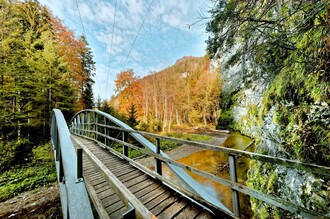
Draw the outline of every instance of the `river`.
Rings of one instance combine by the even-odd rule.
[[[200,150],[185,157],[181,158],[176,161],[199,169],[207,172],[212,173],[222,178],[229,179],[228,164],[228,156],[227,154],[210,150]],[[209,180],[196,174],[187,171],[190,175],[212,194],[216,194],[223,204],[232,210],[232,196],[231,189],[218,183]],[[247,147],[252,144],[252,139],[251,139],[236,132],[234,132],[227,134],[222,134],[219,136],[213,138],[218,138],[216,142],[222,142],[220,146],[228,147],[243,150],[253,151],[254,149],[251,147]],[[237,168],[238,182],[245,185],[246,179],[246,174],[248,170],[249,166],[249,160],[243,157],[239,157],[237,160]],[[240,203],[242,211],[242,218],[250,218],[251,214],[249,198],[240,193]],[[165,168],[163,168],[163,174],[167,177],[173,179],[174,176]]]

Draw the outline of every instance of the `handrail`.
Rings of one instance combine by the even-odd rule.
[[[63,115],[59,109],[53,109],[52,115],[51,128],[51,140],[54,152],[58,182],[61,195],[60,194],[62,208],[63,218],[94,218],[93,215],[91,206],[85,186],[85,185],[82,179],[78,178],[77,163],[77,158],[71,138],[70,133]]]
[[[77,130],[81,126],[85,126],[84,119],[85,121],[85,116],[87,121],[86,125],[90,128],[90,125],[94,125],[94,133],[98,129],[99,123],[98,123],[96,114],[100,115],[107,119],[111,121],[120,127],[128,131],[130,135],[145,147],[154,152],[157,150],[156,146],[149,141],[140,134],[138,133],[134,133],[132,128],[118,119],[108,114],[98,110],[94,110],[86,109],[88,110],[83,110],[75,114],[71,120],[70,124],[71,130]],[[229,215],[233,213],[219,201],[215,194],[211,194],[194,179],[182,169],[174,165],[169,164],[165,163],[172,172],[190,191],[208,201],[223,211],[227,212]],[[161,156],[166,158],[170,158],[163,151],[159,151]],[[91,119],[91,111],[94,116],[94,123],[90,123]],[[127,149],[124,148],[124,152],[127,153]],[[122,135],[125,136],[125,134]]]
[[[234,176],[229,180],[221,178],[197,169],[193,167],[182,164],[172,160],[168,157],[164,156],[156,150],[148,150],[142,149],[136,146],[109,136],[98,131],[96,127],[102,127],[106,129],[114,129],[120,131],[127,132],[134,136],[134,134],[155,137],[157,142],[159,143],[159,139],[165,139],[213,150],[226,153],[229,155],[230,172],[231,176],[236,173],[235,160],[235,156],[243,156],[257,160],[268,162],[285,166],[292,168],[301,169],[306,171],[328,176],[330,173],[330,167],[321,166],[303,163],[296,161],[274,157],[250,152],[202,143],[176,139],[174,138],[162,136],[155,134],[134,130],[130,128],[117,127],[106,124],[101,124],[96,121],[91,122],[90,120],[85,123],[83,121],[79,124],[77,119],[73,119],[71,125],[71,131],[75,132],[75,134],[85,137],[84,133],[88,134],[87,138],[91,139],[90,134],[98,135],[110,140],[114,141],[139,151],[145,154],[152,156],[157,160],[178,168],[186,169],[199,175],[232,188],[233,192],[233,204],[235,216],[239,217],[238,191],[261,200],[277,207],[282,208],[291,212],[296,213],[309,218],[318,218],[323,215],[302,207],[263,193],[259,191],[250,188],[238,183]],[[92,110],[80,111],[77,115],[84,116],[84,112],[96,112]],[[94,126],[94,130],[90,129],[90,125]]]

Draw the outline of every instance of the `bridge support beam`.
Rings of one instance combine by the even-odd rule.
[[[235,216],[239,218],[240,216],[239,196],[238,190],[232,189],[232,196],[233,212]],[[236,159],[235,156],[229,154],[229,161],[230,177],[231,181],[237,183],[236,163]]]

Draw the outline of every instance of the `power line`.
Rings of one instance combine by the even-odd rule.
[[[143,25],[150,10],[151,6],[153,2],[153,0],[150,3],[150,4],[143,20],[138,31],[132,44],[128,54],[125,60],[124,64],[124,68],[126,67],[127,61],[129,57],[133,47],[134,47],[134,45],[141,30]]]
[[[117,0],[116,0],[115,5],[114,17],[113,19],[112,34],[110,48],[109,60],[108,67],[108,71],[106,87],[106,92],[107,94],[108,86],[109,78],[110,70],[111,58],[112,50],[113,42],[114,34],[114,30],[116,19],[116,14],[117,4]]]
[[[76,5],[78,12],[80,20],[81,25],[83,30],[84,35],[87,41],[87,37],[86,33],[82,19],[82,18],[79,7],[77,0],[75,0]],[[97,75],[98,74],[95,74],[96,80],[99,90],[100,94],[101,92],[99,81]]]
[[[75,0],[76,5],[79,15],[81,25],[84,33],[85,37],[87,37],[86,34],[84,26],[82,19],[82,18],[79,7],[77,0]]]

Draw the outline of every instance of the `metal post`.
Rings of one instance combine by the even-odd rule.
[[[156,172],[160,175],[162,175],[162,165],[161,160],[160,160],[156,158],[155,159],[155,168]],[[160,139],[158,138],[156,138],[156,152],[159,156],[160,154]]]
[[[82,131],[82,135],[85,135],[85,130],[84,132],[85,128],[85,124],[84,121],[85,123],[84,118],[85,117],[84,113],[81,113],[81,121],[82,127],[81,125],[82,129],[81,127]]]
[[[76,118],[75,116],[73,123],[73,133],[76,134],[76,127],[77,123]]]
[[[107,127],[104,127],[104,135],[107,136]],[[108,118],[104,117],[104,125],[107,125],[107,119]],[[104,137],[104,144],[107,145],[107,139],[108,138]]]
[[[239,196],[238,190],[232,189],[232,195],[233,211],[234,215],[239,218],[240,216]],[[231,181],[235,182],[235,183],[237,182],[236,165],[236,160],[235,156],[231,155],[229,155],[229,161],[230,177]]]
[[[109,136],[110,135],[110,131],[108,127],[106,130],[106,136]],[[110,145],[110,141],[107,137],[106,139],[107,145]],[[107,119],[107,125],[111,124],[110,123],[109,119],[108,121]]]
[[[75,116],[73,123],[73,133],[76,134],[77,134],[77,119]]]
[[[80,127],[80,117],[78,114],[76,118],[77,120],[77,125],[76,134],[79,135],[80,133],[79,129]]]
[[[83,150],[82,148],[78,148],[77,151],[77,179],[78,181],[82,181],[83,179]]]
[[[128,147],[127,146],[123,144],[123,155],[127,157],[128,157]],[[128,138],[127,132],[123,131],[122,134],[122,141],[127,142]]]
[[[94,130],[95,130],[95,134],[94,137],[95,135],[95,140],[98,140],[98,136],[96,132],[98,132],[98,114],[97,116],[96,112],[94,112],[94,121],[95,125]]]
[[[87,137],[90,137],[90,130],[91,132],[90,127],[90,112],[87,112]]]

